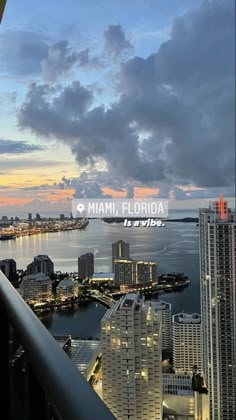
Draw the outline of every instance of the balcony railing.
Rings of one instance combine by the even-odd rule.
[[[34,313],[27,305],[2,272],[0,270],[0,331],[1,335],[0,348],[0,362],[1,382],[0,403],[1,411],[6,413],[3,419],[32,420],[111,420],[115,418],[103,402],[94,391],[91,386],[74,366],[69,358]],[[14,383],[12,371],[14,368],[11,363],[10,344],[10,332],[12,328],[24,351],[24,383],[20,384],[24,394],[23,414],[14,416]]]
[[[0,0],[0,25],[3,17],[4,10],[6,5],[6,0]]]

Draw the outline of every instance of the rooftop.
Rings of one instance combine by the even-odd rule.
[[[132,308],[134,304],[136,306],[140,301],[140,294],[138,293],[128,293],[122,298],[121,303],[121,309],[123,309]]]
[[[34,274],[31,274],[24,277],[25,278],[27,278],[29,280],[42,281],[49,280],[49,277],[43,273],[38,273]]]
[[[66,278],[62,280],[61,280],[58,286],[57,287],[61,288],[65,288],[74,284],[76,284],[76,281],[74,279],[70,278]]]
[[[155,308],[158,310],[170,309],[171,311],[171,304],[157,299],[158,300],[152,299],[152,301],[155,305]]]
[[[80,340],[72,339],[71,341],[70,356],[73,363],[80,371],[83,375],[86,375],[86,371],[91,362],[98,352],[101,344],[99,340]]]
[[[68,344],[70,343],[71,337],[70,335],[65,335],[61,336],[57,335],[52,336],[54,337],[56,341],[59,345],[62,349],[63,348]]]
[[[201,318],[200,314],[194,313],[191,314],[187,313],[180,313],[173,316],[173,322],[177,323],[186,324],[197,324],[201,323]]]
[[[45,260],[45,259],[49,260],[50,259],[48,255],[38,255],[34,257],[34,260]]]

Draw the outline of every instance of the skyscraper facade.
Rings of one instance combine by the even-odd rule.
[[[144,261],[136,261],[135,267],[136,269],[136,283],[139,284],[144,285],[147,283],[151,283],[157,280],[157,264],[156,262]]]
[[[6,276],[9,280],[11,280],[15,278],[16,274],[16,263],[14,259],[3,259],[5,260],[0,260],[0,269]]]
[[[121,286],[125,286],[130,287],[136,285],[144,285],[156,281],[157,277],[157,263],[148,261],[137,261],[130,259],[113,259],[114,269],[114,282],[117,287]]]
[[[135,263],[133,260],[129,259],[115,259],[113,260],[114,268],[114,282],[115,286],[119,287],[120,286],[124,286],[131,287],[131,286],[136,284],[136,276]]]
[[[52,290],[52,284],[50,278],[46,275],[42,273],[35,274],[24,276],[20,285],[20,293],[29,304],[34,304],[45,303],[49,302],[53,299]]]
[[[94,254],[92,253],[88,253],[81,255],[78,259],[78,276],[80,280],[83,280],[88,279],[92,277],[94,273]]]
[[[177,373],[192,374],[193,369],[195,365],[199,371],[202,371],[202,352],[201,329],[201,318],[199,314],[193,314],[181,313],[173,316],[173,362],[174,368]]]
[[[27,275],[35,274],[40,273],[44,273],[44,274],[49,276],[54,273],[54,265],[52,261],[49,256],[45,255],[37,255],[39,256],[35,256],[33,262],[28,265],[27,268]]]
[[[235,213],[228,209],[227,203],[221,196],[219,201],[212,203],[208,209],[200,209],[199,219],[200,233],[200,254],[201,298],[202,327],[203,353],[203,369],[209,393],[210,419],[215,420],[230,420],[236,418],[236,277],[236,225]]]
[[[120,240],[112,244],[112,270],[114,273],[114,259],[130,259],[130,247],[129,243],[124,242],[123,240]]]
[[[162,377],[161,354],[161,327],[160,314],[154,302],[145,301],[145,298],[135,293],[133,294],[129,293],[113,306],[105,315],[102,320],[102,351],[103,399],[114,415],[118,419],[146,420],[155,419],[162,419]]]
[[[156,305],[156,308],[160,311],[161,321],[162,342],[162,351],[171,351],[172,349],[172,313],[171,304],[160,300],[154,300]]]

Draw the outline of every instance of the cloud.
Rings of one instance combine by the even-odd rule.
[[[82,198],[80,197],[87,198],[110,197],[110,195],[106,194],[102,191],[102,187],[107,179],[103,172],[93,171],[89,173],[84,170],[78,177],[74,178],[70,178],[62,177],[61,181],[57,185],[62,189],[74,188],[75,192],[74,197],[77,198]]]
[[[234,133],[234,0],[214,1],[202,3],[199,8],[175,20],[169,40],[161,45],[158,51],[145,58],[135,57],[121,64],[120,70],[117,76],[118,99],[107,108],[100,106],[92,107],[92,95],[86,92],[88,100],[82,100],[82,105],[77,107],[70,101],[82,87],[76,84],[58,92],[46,86],[32,85],[18,115],[19,124],[22,129],[29,128],[35,133],[48,138],[57,138],[69,145],[79,165],[92,167],[99,162],[105,162],[107,180],[117,178],[121,187],[123,182],[130,185],[147,185],[160,189],[163,196],[167,195],[174,186],[190,184],[208,190],[212,188],[230,188],[235,182]],[[115,54],[122,50],[111,42],[110,47]],[[183,196],[186,192],[176,190],[175,193]],[[113,29],[108,29],[108,34],[113,33]],[[64,99],[67,91],[67,100]]]
[[[37,74],[41,72],[41,60],[47,56],[48,48],[48,40],[40,34],[28,31],[5,31],[0,34],[0,72],[8,72],[8,74],[25,75]]]
[[[96,68],[102,65],[98,57],[91,55],[89,48],[83,49],[80,51],[72,49],[67,40],[61,40],[55,43],[40,34],[28,31],[6,31],[0,34],[0,71],[9,73],[7,75],[39,75],[42,73],[43,80],[48,83],[54,83],[68,74],[72,70],[74,66]]]
[[[63,167],[68,164],[68,162],[62,161],[59,162],[52,159],[50,160],[51,159],[44,160],[46,159],[32,158],[27,157],[23,158],[24,157],[18,158],[13,158],[9,156],[7,159],[4,155],[0,160],[0,166],[6,174],[5,169],[8,171],[15,171],[19,169],[38,168],[49,168],[53,166],[56,167],[60,167],[59,166]]]
[[[107,28],[104,32],[104,38],[105,42],[104,44],[104,48],[107,53],[111,55],[118,56],[123,52],[132,48],[133,47],[129,40],[127,39],[123,30],[122,29],[121,25],[109,25],[108,30]]]
[[[20,154],[29,153],[37,151],[43,150],[43,147],[38,145],[31,144],[25,141],[20,141],[8,140],[0,139],[0,154]]]
[[[34,132],[46,137],[56,137],[65,141],[68,136],[71,140],[76,139],[77,135],[78,122],[90,105],[92,101],[93,95],[89,90],[81,86],[78,81],[74,81],[71,85],[61,88],[60,86],[52,87],[48,85],[38,85],[35,83],[31,84],[26,99],[19,112],[18,116],[18,120],[20,128],[28,127]],[[47,101],[50,96],[51,98],[50,102]],[[71,146],[73,149],[73,141]],[[69,126],[70,126],[69,132],[68,131]]]
[[[103,65],[99,58],[95,56],[91,56],[89,48],[86,48],[78,53],[77,56],[78,64],[80,67],[84,67],[97,68],[102,66]]]
[[[55,190],[55,186],[53,185],[47,184],[43,184],[41,185],[25,187],[20,188],[20,190],[25,191],[40,191],[51,190]]]
[[[65,40],[58,42],[49,47],[47,57],[42,60],[41,63],[43,75],[44,80],[49,83],[53,83],[58,80],[59,77],[69,71],[77,61],[77,57],[76,53],[71,51],[71,49],[68,44],[68,41]]]
[[[49,47],[47,57],[42,60],[41,62],[43,77],[44,81],[48,83],[54,83],[56,82],[67,73],[76,65],[80,67],[98,67],[100,64],[98,57],[91,57],[89,47],[79,52],[72,51],[67,40],[63,40],[56,43]]]

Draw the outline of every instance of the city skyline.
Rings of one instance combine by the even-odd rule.
[[[233,92],[234,70],[234,0],[218,1],[169,1],[139,0],[133,5],[113,0],[108,5],[103,1],[90,0],[84,5],[73,0],[65,7],[55,2],[40,2],[32,8],[29,0],[25,0],[19,5],[7,2],[0,32],[0,101],[1,105],[0,120],[0,212],[25,211],[70,211],[70,201],[74,195],[91,197],[112,196],[158,196],[168,198],[172,208],[195,208],[205,206],[209,199],[215,199],[221,191],[232,206],[234,194],[234,96]]]

